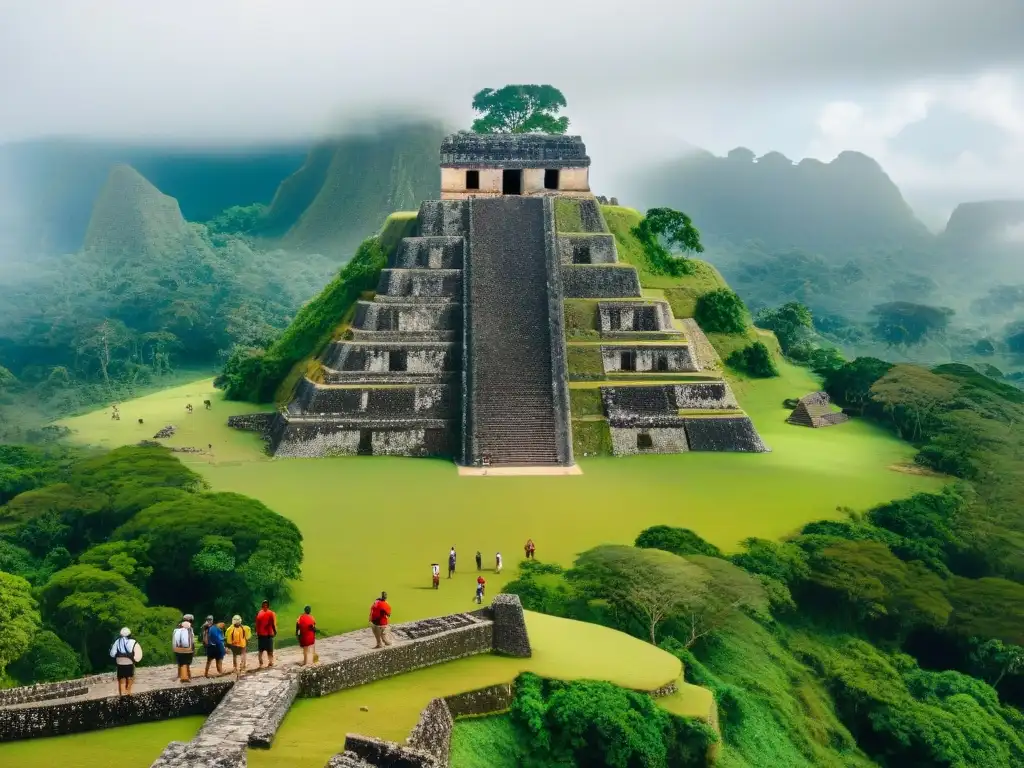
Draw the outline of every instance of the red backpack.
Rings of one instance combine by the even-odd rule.
[[[380,616],[379,599],[375,600],[371,606],[369,618],[370,622],[374,624],[379,624],[380,620]]]

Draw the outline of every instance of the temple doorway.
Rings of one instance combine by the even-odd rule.
[[[504,169],[502,180],[503,184],[502,191],[504,195],[518,195],[522,194],[522,171],[517,169],[516,170]]]

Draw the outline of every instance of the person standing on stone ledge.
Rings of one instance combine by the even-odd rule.
[[[142,649],[138,642],[132,638],[130,629],[126,627],[121,629],[120,635],[111,647],[110,655],[115,661],[117,668],[118,696],[131,696],[134,677],[134,667],[142,658]]]
[[[195,641],[189,614],[186,614],[182,621],[172,634],[172,645],[176,660],[178,671],[178,679],[181,684],[191,683],[191,665],[195,651]]]
[[[300,666],[307,666],[310,662],[310,656],[312,653],[312,660],[316,660],[315,646],[316,624],[315,619],[311,614],[311,606],[306,605],[304,609],[304,613],[300,615],[296,623],[296,635],[300,647],[302,648],[303,658]]]
[[[231,624],[226,633],[226,642],[232,653],[233,669],[237,680],[246,671],[247,659],[247,645],[251,635],[251,630],[242,624],[241,615],[233,615]]]
[[[388,626],[391,614],[391,607],[387,601],[387,594],[385,590],[379,599],[375,600],[371,607],[370,614],[370,619],[371,627],[376,643],[375,648],[379,648],[391,645]]]
[[[258,643],[258,665],[260,669],[264,666],[263,655],[267,654],[269,668],[274,666],[274,638],[277,634],[276,615],[270,608],[269,601],[264,600],[256,617],[255,624]]]
[[[205,670],[204,677],[210,677],[209,673],[211,662],[214,662],[217,674],[214,676],[221,676],[224,674],[222,666],[222,662],[226,654],[225,644],[224,625],[223,623],[212,624],[207,631],[207,637],[208,643],[206,647],[207,659]]]

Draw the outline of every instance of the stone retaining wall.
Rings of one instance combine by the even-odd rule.
[[[42,683],[33,685],[0,690],[0,707],[32,702],[50,700],[85,694],[91,686],[101,683],[110,683],[110,675],[93,675],[77,679],[48,683]]]
[[[229,416],[227,422],[228,426],[240,430],[257,432],[261,434],[268,435],[276,417],[276,412],[257,413]]]
[[[305,697],[323,696],[341,690],[424,667],[490,651],[494,640],[495,626],[489,623],[479,623],[411,643],[392,646],[373,653],[304,669],[301,676],[301,695]]]
[[[588,266],[563,264],[561,268],[564,298],[625,298],[641,296],[641,288],[636,270],[630,267],[615,265],[592,265]]]
[[[110,697],[11,709],[0,709],[0,741],[11,741],[30,738],[62,735],[117,726],[149,722],[191,715],[210,715],[233,683],[225,682],[199,686],[170,688],[136,694],[131,697]]]
[[[514,695],[514,686],[510,683],[504,683],[449,696],[444,699],[452,718],[490,714],[507,710],[511,705]]]

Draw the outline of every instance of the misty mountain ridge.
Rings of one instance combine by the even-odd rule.
[[[256,234],[281,238],[280,243],[285,249],[309,252],[351,254],[362,239],[376,231],[390,212],[401,210],[415,210],[423,200],[437,198],[440,191],[438,156],[441,140],[448,131],[441,123],[423,122],[397,126],[375,134],[346,136],[325,141],[313,147],[302,166],[281,183]]]
[[[794,247],[822,253],[847,253],[864,248],[890,247],[927,242],[931,236],[924,224],[920,222],[894,182],[875,160],[859,152],[845,151],[829,163],[807,158],[795,163],[776,151],[757,158],[751,150],[740,147],[721,157],[700,149],[655,167],[639,170],[626,186],[642,208],[664,205],[686,211],[706,234],[732,242],[757,240],[769,247]]]
[[[183,217],[177,200],[161,192],[131,166],[120,164],[113,167],[94,204],[87,228],[83,246],[85,250],[143,260],[160,256],[168,249],[198,244],[198,240]]]
[[[184,218],[191,221],[206,221],[229,206],[269,202],[282,179],[299,167],[309,148],[308,142],[227,148],[119,143],[69,138],[49,138],[1,145],[0,149],[0,225],[4,230],[2,239],[8,251],[34,255],[77,251],[83,246],[93,207],[114,166],[125,163],[135,169],[161,191],[177,200]]]

